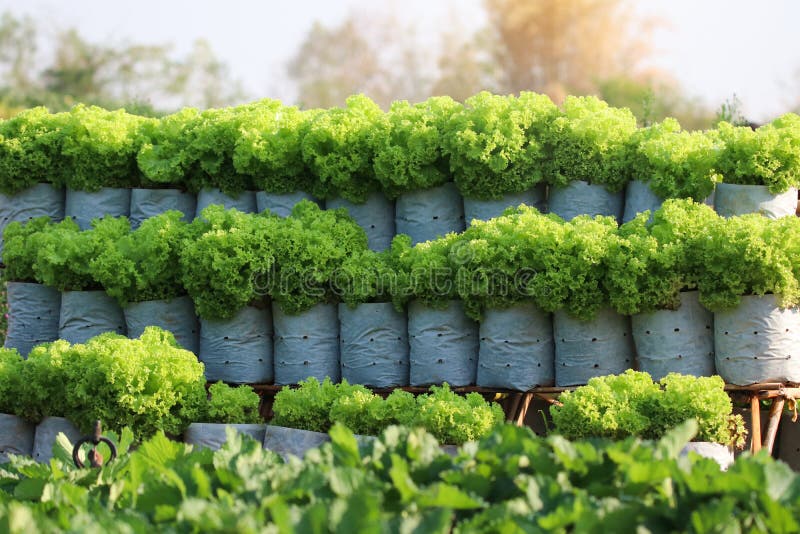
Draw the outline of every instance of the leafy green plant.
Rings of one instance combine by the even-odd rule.
[[[140,137],[137,130],[146,122],[152,123],[155,119],[146,119],[127,113],[123,110],[109,111],[98,107],[79,104],[70,111],[63,142],[62,153],[67,165],[66,186],[75,190],[96,191],[104,187],[130,188],[139,186],[140,173],[137,166],[136,157],[139,150]]]
[[[234,153],[243,120],[265,104],[258,102],[239,106],[219,109],[210,109],[202,111],[197,119],[192,122],[188,133],[190,141],[188,151],[199,170],[190,189],[217,188],[228,194],[237,194],[254,188],[252,176],[239,171],[234,164]]]
[[[448,259],[450,268],[456,272],[455,285],[459,299],[463,299],[468,314],[478,320],[486,308],[506,308],[524,300],[547,306],[548,312],[563,307],[567,293],[553,293],[553,278],[546,273],[555,267],[558,253],[568,232],[567,225],[557,216],[540,214],[535,208],[522,207],[507,210],[505,215],[488,221],[477,220],[458,238],[449,251]]]
[[[210,397],[205,408],[205,412],[201,419],[206,422],[226,424],[255,424],[263,422],[259,412],[260,397],[250,386],[244,385],[236,387],[232,387],[222,382],[217,382],[208,388]]]
[[[330,413],[331,408],[336,400],[357,391],[367,394],[371,394],[365,387],[358,385],[351,385],[345,380],[338,384],[334,384],[327,376],[321,384],[315,377],[309,377],[304,381],[300,381],[297,388],[291,388],[285,387],[275,395],[273,407],[274,416],[270,423],[275,425],[320,432],[327,432],[331,426]]]
[[[36,282],[34,266],[38,252],[32,238],[51,224],[51,219],[45,216],[30,220],[25,223],[15,221],[8,224],[4,230],[3,262],[6,266],[4,274],[5,280],[13,282]]]
[[[75,364],[69,350],[70,346],[68,342],[61,340],[39,345],[33,348],[22,365],[19,382],[15,394],[16,399],[13,405],[15,415],[32,422],[37,423],[47,416],[64,417],[68,414],[68,394],[65,386],[68,379],[68,369]]]
[[[188,238],[193,227],[181,220],[183,214],[173,210],[145,220],[139,228],[124,235],[111,246],[104,249],[95,257],[90,266],[92,275],[105,289],[108,294],[116,299],[124,306],[131,302],[139,302],[151,300],[170,299],[186,294],[181,281],[180,253],[184,240]],[[114,225],[113,219],[104,219],[96,222],[94,230],[105,231],[107,225]]]
[[[402,308],[409,300],[417,299],[432,307],[443,307],[457,295],[454,280],[455,274],[450,267],[449,259],[450,251],[459,238],[457,234],[452,233],[438,239],[411,246],[411,240],[409,236],[402,234],[395,236],[390,249],[391,261],[395,266],[396,281],[392,290],[392,299],[398,309]]]
[[[374,102],[364,95],[356,95],[348,98],[344,108],[331,108],[320,113],[310,122],[301,142],[303,159],[318,181],[319,190],[311,192],[317,196],[326,198],[341,197],[354,203],[364,203],[370,191],[377,190],[378,186],[372,166],[373,156],[372,130],[383,113]]]
[[[721,181],[722,177],[718,171],[718,160],[723,144],[716,130],[691,132],[682,131],[677,121],[673,119],[667,119],[662,122],[636,132],[630,139],[630,152],[628,170],[631,178],[645,181],[657,195],[663,198],[691,198],[701,202],[712,193],[717,182]]]
[[[553,153],[550,172],[551,184],[557,186],[565,186],[573,181],[580,180],[605,186],[610,192],[619,191],[629,179],[625,166],[625,150],[631,136],[636,130],[636,118],[627,108],[614,108],[593,96],[581,97],[568,96],[563,103],[563,115],[553,119],[549,136],[553,145]]]
[[[260,105],[250,110],[242,120],[233,155],[233,165],[239,173],[251,176],[255,189],[270,193],[283,194],[298,191],[313,192],[316,186],[303,160],[301,146],[301,140],[307,126],[321,110],[300,110],[294,106],[285,106],[276,100],[260,100]]]
[[[445,153],[442,145],[448,122],[453,114],[462,107],[449,97],[432,97],[424,102],[413,104],[403,101],[393,102],[388,113],[376,120],[373,128],[374,160],[374,173],[384,193],[391,198],[396,197],[403,193],[435,187],[451,180],[449,158]]]
[[[745,445],[746,433],[741,415],[733,416],[731,398],[724,390],[724,381],[720,376],[698,377],[671,373],[660,380],[661,392],[647,409],[651,414],[650,437],[658,438],[666,434],[668,430],[691,418],[697,420],[698,426],[697,441],[707,441],[735,446],[740,449]]]
[[[160,430],[173,435],[180,435],[188,424],[199,419],[206,401],[205,381],[202,365],[192,353],[180,348],[171,333],[155,327],[147,327],[139,339],[130,339],[110,333],[100,335],[83,344],[70,345],[65,342],[56,342],[63,359],[71,363],[65,367],[64,393],[66,400],[64,415],[87,433],[95,420],[101,420],[106,428],[118,431],[127,426],[132,430],[137,439],[145,439]]]
[[[555,431],[568,439],[599,438],[623,439],[629,436],[636,436],[654,439],[662,438],[669,430],[690,419],[696,420],[699,429],[696,437],[697,441],[709,441],[742,448],[745,436],[740,431],[744,425],[740,415],[733,415],[731,401],[724,389],[724,381],[719,377],[696,377],[671,373],[656,384],[647,373],[629,370],[622,374],[591,378],[586,386],[582,386],[571,392],[564,392],[560,397],[560,405],[552,405],[551,410]]]
[[[14,194],[39,183],[50,183],[56,186],[62,186],[67,177],[67,165],[62,153],[66,126],[69,121],[69,114],[65,113],[51,114],[45,107],[36,107],[21,112],[10,119],[0,122],[0,191],[6,194]]]
[[[136,141],[140,147],[137,157],[137,164],[143,175],[143,186],[154,188],[196,189],[200,171],[198,163],[190,147],[192,129],[200,117],[200,112],[192,108],[185,108],[175,113],[164,117],[156,121],[145,122],[140,129],[140,139]]]
[[[332,280],[335,292],[343,302],[353,307],[363,303],[392,302],[392,291],[396,282],[394,259],[391,250],[377,252],[370,250],[364,250],[346,258],[337,270]]]
[[[208,319],[223,319],[231,317],[246,305],[262,300],[265,295],[260,281],[269,275],[275,264],[275,258],[272,241],[279,232],[278,227],[283,223],[275,216],[265,214],[255,215],[242,213],[236,210],[226,210],[219,206],[209,206],[203,211],[202,216],[194,220],[189,233],[192,239],[185,239],[180,249],[181,282],[194,302],[198,316]]]
[[[22,380],[22,369],[25,361],[16,349],[4,348],[0,348],[0,413],[9,414],[15,413],[19,393],[23,385]]]
[[[759,214],[749,214],[728,219],[720,218],[715,226],[710,229],[706,240],[701,240],[697,246],[704,260],[698,271],[698,286],[701,303],[713,312],[738,306],[742,295],[754,295],[775,294],[782,307],[788,307],[800,304],[800,281],[795,277],[796,259],[774,245],[770,240],[776,235],[770,231],[771,222]],[[795,224],[783,225],[783,230],[795,239],[800,237],[800,222],[791,216]],[[784,241],[789,236],[782,236],[778,242]]]
[[[716,126],[724,146],[716,164],[725,184],[763,185],[768,187],[771,193],[778,194],[800,185],[800,117],[791,113],[782,116],[756,130],[743,126],[734,126],[727,122],[722,122]]]
[[[320,303],[335,302],[337,298],[332,282],[338,269],[347,258],[367,250],[367,238],[363,229],[354,222],[343,208],[335,210],[321,210],[316,203],[305,200],[295,206],[291,214],[278,225],[273,240],[277,267],[265,284],[274,301],[279,303],[286,313],[300,313]]]
[[[442,387],[432,386],[429,393],[414,396],[402,390],[394,390],[385,400],[362,386],[349,384],[345,379],[341,384],[334,384],[327,378],[321,383],[314,378],[309,378],[296,389],[284,388],[276,395],[273,410],[275,415],[271,424],[315,431],[327,431],[336,423],[342,423],[358,434],[375,435],[389,426],[398,424],[423,427],[443,443],[460,444],[486,436],[504,420],[504,413],[498,404],[486,402],[478,393],[461,396],[452,391],[446,383]]]
[[[518,97],[493,95],[485,91],[467,99],[463,107],[454,114],[448,124],[444,142],[446,154],[450,156],[450,164],[457,186],[465,197],[483,199],[497,199],[506,194],[525,191],[544,180],[546,163],[550,156],[549,131],[551,124],[559,115],[559,110],[547,96],[523,91]]]
[[[89,230],[81,231],[77,224],[69,218],[59,223],[51,223],[29,238],[36,252],[33,268],[36,280],[45,285],[56,288],[60,291],[73,291],[91,289],[103,289],[94,277],[90,266],[93,259],[130,232],[129,221],[124,217],[116,219],[108,217],[100,224],[96,224]]]
[[[650,233],[647,223],[649,212],[644,212],[618,229],[619,239],[612,240],[607,258],[607,270],[603,281],[612,307],[620,313],[628,315],[666,309],[677,309],[680,305],[680,291],[694,289],[696,282],[694,271],[687,266],[686,243],[682,241],[661,242]]]
[[[436,437],[441,443],[460,444],[487,436],[500,424],[506,419],[501,407],[495,403],[487,403],[479,393],[470,393],[465,396],[458,395],[450,390],[449,385],[445,383],[441,386],[431,386],[430,393],[417,396],[417,415],[413,421],[413,426],[421,426]]]

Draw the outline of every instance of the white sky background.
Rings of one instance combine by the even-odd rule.
[[[478,28],[485,20],[481,0],[392,0],[387,2],[363,0],[192,0],[137,0],[133,1],[93,0],[0,0],[0,11],[31,15],[45,33],[72,26],[91,42],[156,44],[173,43],[176,53],[185,54],[197,38],[209,40],[215,54],[229,66],[233,78],[242,80],[245,90],[254,98],[270,96],[291,102],[294,94],[284,66],[297,49],[315,19],[328,26],[339,24],[351,11],[373,11],[385,5],[397,15],[415,23],[420,34],[453,24],[454,18],[465,28]],[[745,116],[756,121],[765,121],[783,112],[800,97],[800,0],[640,0],[637,4],[640,11],[661,18],[667,25],[653,36],[654,51],[651,62],[677,79],[688,95],[699,97],[714,109],[735,93],[742,102]]]

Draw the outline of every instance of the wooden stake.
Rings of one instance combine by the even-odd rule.
[[[751,403],[751,452],[754,453],[758,452],[762,447],[761,431],[760,412],[760,400],[757,394],[752,394],[750,399]]]
[[[529,393],[525,393],[523,396],[523,401],[522,405],[519,410],[516,421],[516,426],[523,426],[529,406],[533,397],[533,395]]]
[[[510,408],[507,414],[507,421],[511,422],[515,420],[516,414],[520,404],[522,398],[522,394],[517,393],[512,395],[513,399],[511,403]]]
[[[772,400],[769,416],[769,421],[766,433],[764,447],[772,454],[775,439],[780,424],[785,402],[785,398],[779,397]]]

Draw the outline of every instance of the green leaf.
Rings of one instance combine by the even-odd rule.
[[[435,483],[419,491],[414,501],[421,507],[441,507],[459,510],[478,509],[483,507],[484,503],[480,500],[476,499],[457,487],[441,483]]]
[[[664,459],[672,458],[673,459],[678,457],[682,449],[696,436],[698,429],[697,420],[691,419],[682,423],[667,431],[663,438],[660,439],[657,446],[657,457]]]
[[[30,501],[39,501],[43,494],[44,490],[48,483],[46,479],[27,478],[20,481],[16,486],[14,493],[14,497],[21,500]]]

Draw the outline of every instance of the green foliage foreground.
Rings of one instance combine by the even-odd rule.
[[[77,470],[67,462],[67,450],[56,450],[56,458],[46,466],[18,456],[0,470],[0,531],[13,533],[58,532],[403,532],[797,532],[800,527],[800,483],[789,467],[763,454],[742,457],[725,473],[714,461],[696,456],[679,457],[679,451],[698,428],[691,420],[654,443],[631,438],[624,441],[570,442],[559,436],[538,439],[529,429],[505,425],[482,441],[464,446],[455,457],[444,453],[429,433],[390,426],[380,439],[359,445],[353,435],[340,425],[330,429],[332,442],[310,452],[304,461],[293,459],[287,462],[250,439],[230,434],[228,444],[217,453],[170,441],[160,433],[103,468]]]

